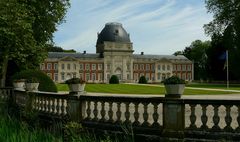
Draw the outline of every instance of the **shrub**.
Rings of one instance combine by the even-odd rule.
[[[112,75],[109,81],[109,84],[119,84],[119,80],[117,76],[116,75]]]
[[[137,83],[142,84],[147,84],[147,80],[146,80],[145,76],[141,76],[139,79],[139,82]]]
[[[69,84],[83,84],[87,82],[81,78],[72,78],[70,79],[69,79],[64,83]]]
[[[39,82],[40,83],[38,89],[40,91],[53,92],[57,92],[57,88],[55,84],[49,76],[48,76],[43,72],[39,70],[26,70],[19,72],[15,74],[12,76],[12,80],[19,79],[24,79],[29,80],[33,78],[36,78]]]
[[[173,76],[168,78],[163,81],[164,85],[169,84],[185,84],[185,80],[183,80],[176,76]]]

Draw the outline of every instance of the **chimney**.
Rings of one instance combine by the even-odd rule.
[[[141,52],[141,55],[144,55],[144,52]]]
[[[86,51],[83,51],[83,54],[86,54]]]

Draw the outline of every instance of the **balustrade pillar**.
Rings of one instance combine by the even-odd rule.
[[[69,95],[67,101],[68,99],[68,102],[67,113],[71,121],[79,122],[83,119],[85,114],[86,102],[81,101],[80,96],[76,94],[77,95]]]
[[[185,106],[182,100],[180,99],[167,99],[167,97],[165,101],[163,104],[163,136],[167,137],[171,137],[182,138],[184,137],[185,117],[184,113],[185,111]]]

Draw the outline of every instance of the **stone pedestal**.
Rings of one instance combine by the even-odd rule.
[[[164,137],[179,138],[184,138],[185,117],[184,115],[185,107],[181,100],[179,99],[167,99],[166,97],[166,101],[167,102],[163,103],[163,128],[164,126],[163,135]]]
[[[68,110],[67,112],[70,118],[70,121],[80,122],[84,117],[86,105],[84,104],[87,102],[81,101],[81,100],[80,96],[86,94],[86,92],[81,92],[73,93],[72,91],[71,95],[68,96],[68,106],[67,110]]]

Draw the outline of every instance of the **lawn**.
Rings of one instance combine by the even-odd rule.
[[[225,84],[213,84],[199,83],[193,83],[191,84],[187,84],[187,87],[191,87],[202,88],[207,88],[222,89],[226,89],[227,87],[227,85]],[[230,84],[229,86],[229,90],[240,90],[240,84]]]
[[[153,86],[139,85],[121,84],[87,84],[85,90],[88,92],[106,93],[125,94],[165,94],[165,92],[164,87],[158,86]],[[233,94],[233,92],[221,91],[212,91],[187,89],[185,89],[184,94],[185,95],[198,95],[202,94],[206,95],[223,94]],[[68,91],[68,88],[66,84],[57,84],[58,90],[59,91]]]

